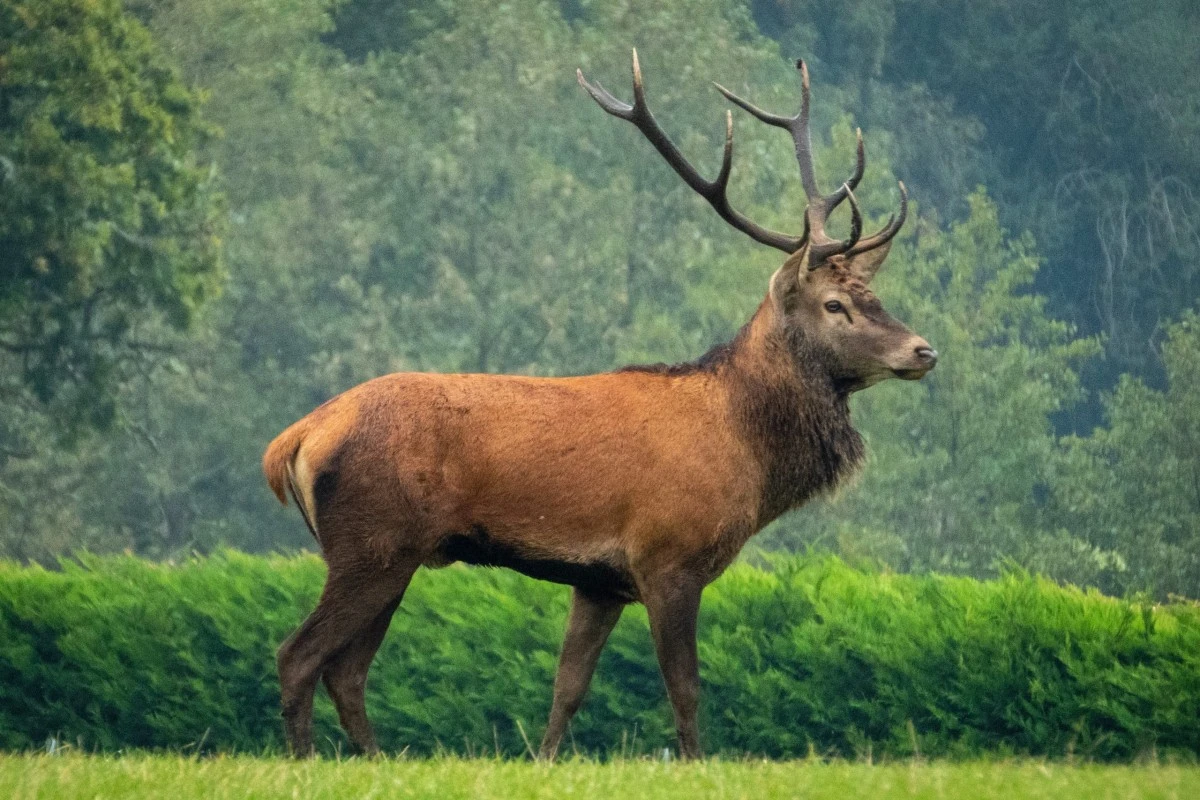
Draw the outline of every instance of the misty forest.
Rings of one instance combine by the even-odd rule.
[[[793,114],[797,101],[796,58],[806,58],[813,78],[813,132],[819,181],[835,187],[853,167],[855,130],[862,128],[869,168],[856,194],[872,231],[897,208],[899,179],[911,194],[910,216],[875,287],[884,304],[940,351],[939,367],[920,383],[891,382],[852,398],[853,415],[868,444],[869,462],[854,484],[777,522],[751,542],[747,555],[819,550],[876,570],[992,577],[1017,569],[1119,595],[1200,597],[1200,136],[1200,8],[1192,2],[888,0],[670,0],[663,2],[413,0],[0,0],[0,558],[51,565],[69,554],[126,552],[164,561],[228,547],[257,553],[315,547],[294,509],[279,508],[259,471],[263,447],[289,423],[361,380],[396,371],[586,375],[633,363],[688,361],[732,337],[760,302],[781,255],[729,229],[630,126],[607,118],[576,84],[575,68],[628,100],[630,50],[636,46],[656,117],[704,175],[719,169],[727,102],[711,87],[714,80],[763,107]],[[797,228],[805,203],[789,138],[734,109],[736,144],[730,199],[751,218],[779,231]],[[839,210],[830,233],[844,236],[850,216]]]

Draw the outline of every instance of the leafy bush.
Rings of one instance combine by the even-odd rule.
[[[862,756],[1019,754],[1125,759],[1155,750],[1193,758],[1200,747],[1200,610],[1191,605],[1150,606],[1062,587],[1019,572],[986,583],[963,578],[864,573],[828,556],[776,561],[770,570],[739,564],[707,592],[700,624],[706,743],[710,751],[792,758],[810,753]],[[317,557],[259,557],[228,552],[174,566],[128,557],[85,558],[58,571],[0,564],[0,747],[31,749],[54,737],[91,749],[172,748],[255,752],[282,748],[273,650],[315,603],[324,569]],[[453,568],[417,576],[371,672],[368,703],[383,746],[389,750],[521,753],[545,723],[568,591],[507,572]],[[630,608],[609,643],[587,703],[574,723],[572,740],[580,750],[642,752],[672,744],[672,726],[641,607]],[[319,737],[330,751],[345,746],[330,705],[322,700],[317,709]]]

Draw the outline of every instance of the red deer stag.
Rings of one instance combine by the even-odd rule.
[[[728,111],[724,158],[716,180],[707,182],[684,158],[650,113],[635,52],[632,107],[577,74],[579,83],[607,113],[634,123],[685,182],[735,228],[790,255],[770,280],[768,295],[736,337],[691,364],[628,367],[606,374],[564,378],[400,373],[374,379],[333,398],[287,429],[267,447],[263,465],[269,485],[283,504],[290,490],[329,567],[319,605],[277,653],[283,716],[293,754],[312,753],[312,702],[317,681],[322,677],[349,738],[368,754],[378,750],[363,702],[366,672],[417,567],[463,563],[513,568],[529,576],[573,586],[573,599],[540,756],[551,760],[590,683],[598,657],[625,604],[644,603],[684,757],[701,755],[696,716],[699,684],[696,629],[702,590],[730,564],[749,537],[776,517],[837,484],[863,460],[863,443],[851,423],[847,396],[887,378],[921,379],[938,357],[926,341],[887,314],[868,287],[906,216],[906,194],[900,184],[901,210],[877,235],[861,239],[861,217],[852,191],[864,172],[864,150],[859,136],[856,169],[850,180],[828,196],[817,191],[809,135],[809,80],[803,62],[801,110],[794,118],[769,114],[718,86],[725,97],[763,122],[791,133],[807,198],[804,235],[792,236],[759,227],[730,206],[726,194],[732,155],[732,116]],[[828,215],[845,199],[853,214],[850,237],[839,242],[824,232]]]

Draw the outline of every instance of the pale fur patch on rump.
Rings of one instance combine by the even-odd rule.
[[[314,477],[310,466],[304,456],[304,449],[302,445],[296,455],[288,464],[288,477],[293,496],[315,538],[320,542],[316,521],[316,511],[313,491]]]

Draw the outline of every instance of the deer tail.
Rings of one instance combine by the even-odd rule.
[[[289,491],[314,539],[321,543],[315,524],[315,510],[313,506],[310,480],[305,463],[299,466],[303,473],[298,480],[296,464],[300,448],[309,429],[306,419],[302,419],[285,430],[268,445],[263,458],[263,470],[270,488],[282,504],[286,506]]]
[[[287,497],[291,484],[292,465],[307,430],[306,420],[301,420],[286,429],[269,444],[264,454],[262,464],[268,485],[281,503],[286,506],[288,502]]]

